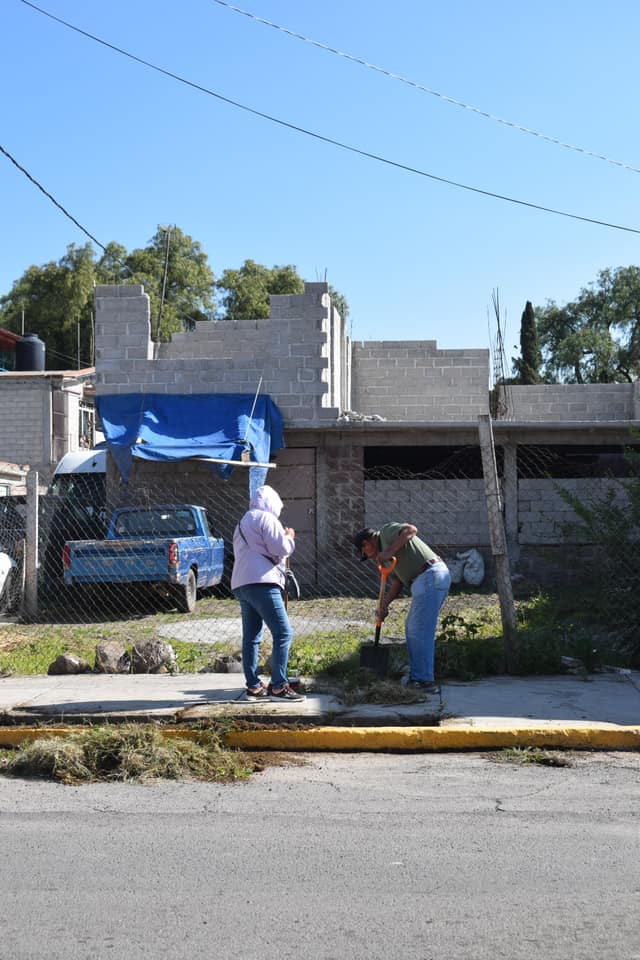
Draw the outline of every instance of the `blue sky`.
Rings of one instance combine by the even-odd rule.
[[[360,157],[243,112],[128,60],[57,24],[16,0],[2,0],[0,7],[1,144],[103,244],[116,239],[129,249],[146,245],[158,225],[174,223],[201,243],[216,275],[250,257],[267,265],[293,263],[306,280],[327,279],[350,301],[352,335],[357,339],[436,339],[440,348],[489,347],[488,317],[493,289],[499,289],[509,348],[516,343],[524,302],[569,301],[604,268],[640,263],[640,235],[571,220],[471,193]],[[435,175],[511,197],[640,230],[640,174],[520,132],[295,39],[206,0],[109,0],[38,0],[48,12],[183,77],[282,120]],[[237,0],[238,6],[272,22],[366,60],[472,106],[552,137],[640,168],[637,54],[640,6],[635,0],[540,0],[535,4],[464,0]],[[0,293],[5,293],[28,266],[60,259],[69,243],[83,244],[87,238],[0,154],[0,209],[4,226],[0,272]]]

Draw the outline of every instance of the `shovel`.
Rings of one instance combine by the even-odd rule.
[[[373,644],[362,644],[360,651],[360,667],[371,671],[381,679],[387,675],[390,650],[389,646],[380,646],[379,642],[382,623],[381,615],[381,607],[384,599],[387,579],[396,566],[397,558],[393,557],[388,565],[378,564],[378,568],[380,572],[380,585],[376,615],[375,636]]]

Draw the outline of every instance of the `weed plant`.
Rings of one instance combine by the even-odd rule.
[[[565,757],[534,747],[526,746],[528,747],[518,747],[506,748],[499,753],[495,759],[499,762],[509,762],[524,766],[539,765],[537,766],[569,767],[573,766],[572,762]]]

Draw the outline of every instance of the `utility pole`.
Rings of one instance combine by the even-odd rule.
[[[158,228],[164,230],[166,239],[165,246],[165,250],[163,276],[158,316],[154,349],[154,356],[157,357],[160,341],[160,335],[167,276],[168,272],[169,250],[170,243],[171,227]]]

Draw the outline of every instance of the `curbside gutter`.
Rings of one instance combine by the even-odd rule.
[[[579,725],[559,722],[554,723],[506,726],[459,723],[450,727],[323,727],[299,729],[269,728],[230,731],[223,737],[227,746],[247,750],[354,752],[396,751],[419,752],[490,750],[512,747],[536,747],[552,749],[597,750],[640,750],[640,726],[623,726],[612,724]],[[87,728],[74,727],[0,727],[0,747],[13,747],[42,738],[68,736]],[[166,727],[159,730],[162,736],[173,738],[198,739],[204,732],[200,729],[174,729]]]

